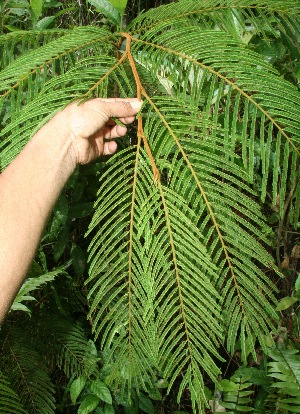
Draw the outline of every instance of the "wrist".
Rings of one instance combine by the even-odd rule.
[[[44,153],[44,156],[49,167],[53,168],[54,173],[56,170],[61,180],[66,181],[73,173],[77,165],[71,132],[67,127],[67,123],[62,112],[59,112],[45,125],[36,133],[29,143],[36,146],[36,152],[40,154],[40,155]]]

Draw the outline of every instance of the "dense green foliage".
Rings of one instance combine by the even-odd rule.
[[[48,224],[32,267],[1,330],[0,391],[0,411],[28,413],[143,413],[225,412],[281,413],[300,412],[300,358],[298,353],[300,280],[298,276],[300,189],[299,175],[300,99],[298,88],[300,53],[300,3],[296,1],[251,1],[181,0],[147,10],[150,6],[159,6],[161,2],[137,1],[127,2],[92,0],[81,5],[75,1],[25,1],[5,1],[0,10],[0,106],[1,114],[0,168],[5,168],[40,126],[59,109],[71,101],[96,96],[141,96],[144,103],[137,125],[131,126],[116,155],[77,169],[58,201]]]

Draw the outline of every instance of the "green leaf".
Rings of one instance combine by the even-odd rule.
[[[162,400],[162,396],[158,388],[154,387],[152,388],[151,388],[147,390],[148,394],[151,399],[156,401],[160,401]]]
[[[73,404],[75,404],[77,400],[78,397],[82,391],[86,383],[86,378],[82,376],[80,376],[74,380],[70,388],[70,397]]]
[[[295,285],[295,289],[296,291],[300,291],[300,273],[299,273],[296,280]]]
[[[248,412],[253,411],[253,408],[248,405],[252,402],[251,401],[250,397],[253,392],[251,388],[253,384],[247,381],[247,379],[239,377],[237,370],[232,377],[230,381],[224,380],[220,381],[223,392],[223,396],[221,406],[234,412]]]
[[[291,297],[287,296],[289,297],[284,297],[284,298],[280,300],[276,308],[276,311],[282,311],[287,309],[296,303],[299,300],[295,297]]]
[[[71,255],[72,265],[75,272],[77,276],[79,276],[83,275],[85,269],[86,263],[86,252],[81,249],[77,244],[73,243],[71,250]]]
[[[31,310],[25,305],[21,303],[16,302],[18,303],[13,303],[11,307],[11,312],[12,310],[15,311],[23,311],[30,314],[31,312]],[[30,296],[31,300],[35,300],[35,298],[31,297]],[[27,299],[28,301],[28,298]]]
[[[101,12],[103,14],[112,22],[119,26],[121,22],[121,18],[119,13],[117,9],[113,7],[110,1],[106,0],[88,0],[96,9],[97,12]]]
[[[225,379],[224,379],[220,381],[219,384],[222,390],[222,391],[226,392],[233,391],[237,391],[239,388],[239,384],[236,383],[232,381]]]
[[[279,41],[274,41],[270,44],[266,44],[266,42],[262,40],[260,44],[256,47],[255,46],[255,51],[263,55],[266,60],[271,63],[273,63],[277,60],[283,59],[286,51],[281,39],[277,40]]]
[[[10,10],[10,14],[17,16],[26,16],[24,15],[28,14],[27,8],[19,8],[15,7],[17,8],[11,8]],[[16,31],[16,28],[15,29]]]
[[[69,211],[69,215],[72,219],[75,218],[82,218],[87,216],[94,212],[94,203],[92,202],[82,202],[82,203],[74,205],[75,206],[70,207]]]
[[[38,30],[43,30],[45,29],[55,21],[56,16],[47,16],[42,19],[38,21],[37,22],[34,28]]]
[[[97,396],[93,395],[87,395],[84,399],[80,405],[78,409],[78,414],[88,414],[94,411],[98,405],[100,401],[100,400]]]
[[[114,6],[117,11],[122,15],[124,14],[128,0],[109,0],[112,5],[113,6]]]
[[[42,12],[43,6],[43,0],[30,0],[30,6],[32,10],[34,15],[34,19],[37,21],[39,18]]]
[[[9,31],[14,32],[15,31],[19,31],[17,30],[19,29],[14,26],[8,25],[3,26]]]
[[[154,409],[153,403],[149,397],[143,394],[138,395],[138,399],[139,409],[148,414],[155,414]]]
[[[56,239],[58,234],[68,219],[68,212],[69,210],[68,201],[67,197],[63,194],[62,194],[56,203],[53,214],[53,217],[49,233],[48,232],[48,237],[52,239]]]
[[[29,7],[29,3],[28,0],[19,0],[17,1],[9,1],[7,5],[7,7],[12,8],[27,8]]]
[[[55,241],[53,256],[54,254],[54,260],[57,262],[60,258],[64,252],[69,242],[70,230],[68,226],[63,226],[65,227],[62,227],[58,235],[57,234],[56,243]]]
[[[115,410],[113,406],[113,405],[105,403],[104,410],[103,409],[104,414],[115,414]]]
[[[112,398],[111,393],[109,389],[106,385],[106,384],[99,380],[93,380],[91,384],[91,389],[93,393],[103,401],[109,404],[112,404]]]
[[[265,385],[269,386],[271,381],[267,374],[264,370],[258,368],[252,367],[241,367],[236,371],[236,375],[238,375],[244,379],[244,378],[251,383],[255,385]]]

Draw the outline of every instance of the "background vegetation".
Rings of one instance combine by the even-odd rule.
[[[203,369],[203,390],[209,405],[204,409],[197,408],[191,388],[181,384],[186,373],[181,369],[171,387],[159,374],[140,389],[133,381],[129,400],[124,396],[122,384],[111,384],[112,364],[108,362],[107,349],[101,347],[101,336],[95,339],[93,328],[95,315],[90,312],[91,304],[88,299],[89,287],[85,282],[89,277],[88,248],[94,236],[91,231],[87,234],[95,209],[94,203],[98,196],[99,180],[107,170],[107,160],[101,159],[89,166],[79,167],[68,183],[53,212],[26,281],[14,303],[12,309],[0,332],[1,357],[0,362],[0,412],[15,413],[158,413],[223,412],[283,413],[300,412],[300,359],[298,354],[300,338],[299,310],[300,290],[299,264],[300,252],[299,211],[300,191],[298,183],[299,161],[292,153],[284,155],[288,150],[283,142],[281,153],[272,130],[272,143],[261,143],[262,129],[266,127],[261,117],[254,113],[255,109],[248,105],[249,119],[256,119],[252,138],[252,187],[258,204],[266,219],[261,229],[266,245],[266,255],[272,256],[277,266],[268,267],[259,262],[266,279],[273,285],[276,297],[269,313],[274,329],[266,339],[254,342],[235,336],[229,350],[223,342],[220,351],[221,361],[216,358],[221,373],[215,382]],[[91,25],[113,31],[140,24],[143,18],[141,12],[172,2],[143,0],[111,2],[114,7],[100,1],[58,1],[54,0],[34,1],[21,0],[5,1],[0,4],[1,59],[0,69],[5,69],[10,59],[14,60],[43,43],[56,30],[70,30],[74,27]],[[217,15],[213,24],[205,17],[199,23],[215,32],[226,31],[249,51],[258,53],[263,61],[273,65],[282,79],[293,85],[293,93],[297,98],[300,75],[300,27],[297,23],[299,4],[294,1],[295,15],[292,20],[275,20],[271,12],[264,20],[257,20],[259,27],[252,24],[239,14],[227,16],[226,27],[217,24]],[[184,99],[185,87],[191,95],[192,85],[182,83],[179,91],[174,91],[176,69],[166,66],[166,73],[160,73],[161,82],[155,82],[146,74],[144,80],[153,96],[163,96],[162,88],[175,98]],[[212,104],[206,111],[211,113],[218,100],[220,115],[214,120],[224,130],[233,121],[225,115],[227,102],[233,102],[238,98],[232,92],[232,98],[221,96],[220,85],[203,87],[203,95]],[[17,44],[12,57],[4,53],[6,39],[17,39],[17,32],[32,29],[36,36]],[[233,106],[229,116],[240,121],[235,123],[236,135],[242,134],[244,107]],[[3,131],[11,120],[9,102],[2,100],[0,124]],[[120,151],[135,143],[136,125],[131,127],[127,139],[120,143]],[[280,9],[291,11],[291,3],[272,2]],[[242,159],[243,146],[238,142],[234,150]],[[62,65],[53,68],[56,77],[63,74]],[[277,181],[270,177],[272,172],[278,170],[280,177]],[[3,155],[0,159],[1,169],[8,162]],[[265,154],[268,150],[270,155],[266,165]],[[141,50],[138,63],[143,66]],[[3,136],[2,151],[7,147]],[[251,17],[256,21],[255,7]],[[189,105],[189,98],[185,95],[185,104]],[[225,183],[228,177],[224,175],[220,177]],[[175,103],[172,111],[179,111]],[[205,107],[205,100],[198,105]],[[157,105],[163,105],[157,97]],[[154,56],[151,64],[156,65]],[[34,82],[41,82],[37,76]]]

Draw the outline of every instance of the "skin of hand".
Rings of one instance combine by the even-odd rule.
[[[20,153],[0,175],[0,322],[3,320],[26,275],[29,267],[33,259],[45,225],[53,207],[64,186],[78,164],[87,164],[102,155],[109,155],[116,151],[117,145],[114,139],[125,135],[127,128],[114,123],[112,117],[118,118],[123,124],[128,124],[133,122],[141,107],[141,103],[137,98],[127,99],[100,99],[96,98],[80,104],[74,102],[58,113],[33,136]]]
[[[108,155],[112,154],[116,151],[117,145],[112,139],[124,136],[128,129],[117,124],[110,118],[116,117],[124,124],[128,124],[133,122],[136,114],[141,108],[141,102],[134,98],[132,99],[95,99],[87,101],[80,105],[76,102],[68,106],[48,123],[48,127],[53,127],[61,130],[61,126],[65,125],[66,127],[64,132],[66,136],[72,140],[73,160],[74,165],[81,164],[87,164],[103,154]],[[52,126],[50,122],[57,123]],[[111,140],[106,143],[105,140]]]

